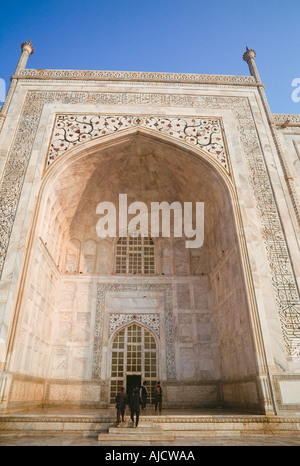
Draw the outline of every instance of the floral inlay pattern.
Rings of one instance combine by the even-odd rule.
[[[53,161],[68,150],[81,143],[121,130],[132,127],[140,126],[155,130],[173,137],[182,140],[207,152],[213,157],[229,172],[229,166],[225,148],[220,120],[208,118],[171,118],[131,116],[75,115],[75,114],[68,115],[58,115],[56,118],[52,139],[47,159],[46,166],[49,167]]]
[[[110,335],[117,329],[123,325],[132,322],[139,322],[149,327],[159,336],[160,332],[159,314],[111,314],[110,317],[109,333]]]

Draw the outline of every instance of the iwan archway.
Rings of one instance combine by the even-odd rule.
[[[27,387],[26,396],[13,391],[9,403],[16,405],[78,405],[107,406],[113,398],[112,390],[114,351],[111,335],[121,335],[121,329],[145,323],[156,329],[159,351],[156,362],[164,392],[164,406],[228,406],[263,412],[264,408],[258,367],[256,341],[254,337],[255,311],[251,308],[250,289],[245,250],[238,232],[240,225],[238,205],[233,182],[220,164],[200,150],[149,130],[130,129],[74,149],[58,159],[48,170],[42,183],[28,245],[28,255],[23,273],[22,288],[17,310],[18,316],[7,370],[17,375]],[[113,203],[118,211],[120,193],[127,195],[128,204],[139,200],[151,209],[151,202],[203,202],[205,207],[204,242],[201,248],[189,249],[185,247],[185,237],[165,237],[160,234],[154,241],[154,266],[146,270],[117,268],[117,238],[98,238],[96,228],[100,216],[96,213],[99,202],[105,201]],[[151,375],[150,380],[152,385],[157,377]]]

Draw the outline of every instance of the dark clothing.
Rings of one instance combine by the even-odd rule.
[[[122,391],[118,393],[116,397],[116,408],[119,409],[125,408],[127,401],[127,394],[123,391]]]
[[[130,405],[131,409],[131,419],[133,423],[134,421],[134,415],[136,415],[136,419],[135,423],[136,427],[138,426],[140,410],[140,406],[142,402],[141,398],[139,394],[140,393],[134,393],[132,397]]]
[[[135,426],[138,427],[139,419],[139,417],[140,411],[135,411],[131,409],[131,419],[134,424],[134,415],[136,415]]]
[[[162,388],[158,385],[155,390],[155,411],[157,411],[157,407],[158,409],[161,414],[162,406]]]
[[[117,424],[120,424],[122,417],[122,421],[124,421],[124,419],[126,404],[128,400],[127,394],[121,390],[116,397],[117,418]]]
[[[142,408],[143,410],[146,408],[147,398],[147,394],[148,396],[147,390],[145,386],[142,386],[141,391]]]
[[[130,405],[131,409],[135,411],[135,412],[140,411],[140,406],[142,402],[141,398],[139,394],[140,393],[134,393],[132,397]]]
[[[125,421],[124,417],[125,413],[125,408],[117,408],[117,424],[120,424],[122,419],[123,423]]]

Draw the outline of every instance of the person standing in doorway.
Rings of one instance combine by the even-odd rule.
[[[121,387],[120,392],[117,394],[116,399],[117,419],[117,426],[119,429],[121,422],[121,418],[124,423],[125,420],[124,415],[125,417],[125,412],[126,404],[128,400],[127,395],[124,390],[124,387]]]
[[[161,414],[162,408],[162,389],[160,385],[160,384],[159,380],[155,389],[155,413],[158,409],[159,414]]]
[[[141,388],[140,393],[141,398],[142,402],[142,409],[144,413],[146,411],[146,407],[148,394],[146,386],[146,382],[144,382]]]
[[[133,427],[137,428],[138,427],[140,411],[140,406],[142,403],[142,401],[139,393],[139,389],[136,388],[133,393],[130,406],[131,408],[131,418],[133,425]],[[134,421],[134,414],[136,418]]]

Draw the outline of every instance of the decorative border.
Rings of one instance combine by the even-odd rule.
[[[136,291],[147,292],[149,291],[164,292],[164,313],[166,333],[166,344],[167,366],[167,374],[170,379],[176,378],[175,361],[174,336],[173,323],[173,317],[172,294],[170,285],[143,284],[104,284],[98,284],[97,293],[97,299],[95,325],[93,355],[93,363],[92,368],[93,378],[99,378],[100,376],[101,360],[103,351],[103,321],[105,309],[105,293],[112,291]]]
[[[18,75],[13,78],[53,79],[95,80],[98,81],[106,80],[113,81],[131,81],[170,82],[203,83],[224,84],[257,85],[257,84],[253,76],[227,75],[219,75],[168,73],[146,72],[107,71],[97,70],[59,70],[37,69],[21,69]]]
[[[108,116],[100,114],[96,115],[80,114],[71,114],[63,115],[61,114],[56,116],[46,163],[46,169],[59,157],[68,150],[81,143],[85,143],[94,139],[100,138],[105,135],[131,127],[142,127],[149,128],[154,130],[184,141],[205,151],[217,160],[230,175],[228,159],[224,140],[222,130],[221,122],[219,118],[199,118],[195,117],[185,118],[174,118],[151,116],[147,117],[141,116],[116,115]]]
[[[162,416],[148,415],[146,419],[156,424],[199,424],[221,424],[248,425],[257,424],[262,426],[267,425],[271,428],[264,432],[267,435],[269,431],[271,436],[275,434],[272,430],[272,425],[280,425],[284,424],[283,428],[280,432],[288,432],[287,426],[293,425],[293,432],[300,430],[299,425],[299,419],[295,417],[271,416],[253,414],[248,416],[243,414],[229,415],[200,415],[186,416],[183,414],[182,416],[174,415]],[[67,423],[115,423],[116,419],[114,414],[93,415],[89,416],[79,414],[74,416],[60,415],[45,415],[19,414],[8,413],[0,415],[1,426],[4,426],[4,423],[33,423],[56,423],[60,422]],[[174,426],[175,430],[182,430],[178,426]],[[236,432],[236,426],[232,429]],[[0,431],[5,429],[0,427]]]
[[[300,115],[296,114],[272,114],[272,116],[274,123],[278,125],[283,125],[288,119],[290,123],[288,124],[293,125],[300,126]]]
[[[280,381],[291,381],[295,380],[299,382],[300,382],[300,375],[298,374],[295,374],[291,375],[274,375],[273,378],[275,392],[278,405],[278,408],[282,410],[291,410],[295,411],[296,410],[300,410],[300,403],[283,403],[281,391],[280,386]]]
[[[266,424],[270,425],[270,418],[271,420],[271,424],[279,424],[286,423],[298,426],[298,420],[293,418],[285,417],[276,418],[272,417],[260,417],[253,415],[251,417],[237,415],[236,417],[228,416],[222,416],[216,417],[212,416],[202,417],[192,417],[160,416],[152,416],[148,415],[146,419],[152,422],[162,424],[182,423],[189,424],[236,424]],[[41,422],[52,423],[62,422],[67,423],[116,423],[116,418],[112,415],[95,416],[86,417],[78,415],[73,417],[67,416],[57,416],[49,415],[49,417],[45,416],[20,415],[8,414],[0,415],[1,423],[14,422],[24,422],[41,423]],[[270,435],[274,435],[271,431]]]
[[[300,308],[299,295],[287,247],[263,154],[262,154],[249,101],[246,97],[183,95],[149,93],[69,92],[41,91],[28,91],[13,143],[8,156],[0,188],[0,219],[1,223],[0,272],[2,272],[12,229],[23,184],[42,110],[44,104],[48,103],[65,104],[76,104],[145,105],[160,108],[164,106],[219,109],[231,109],[236,119],[241,142],[247,163],[249,180],[253,191],[261,224],[260,226],[266,249],[274,292],[284,340],[288,356],[300,356]]]

